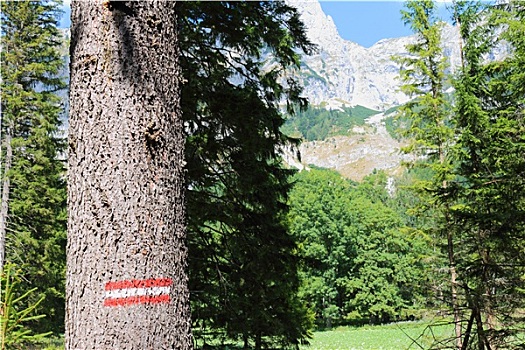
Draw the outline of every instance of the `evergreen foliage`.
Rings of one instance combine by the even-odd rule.
[[[283,167],[280,150],[297,145],[299,136],[310,141],[348,133],[376,111],[359,106],[340,111],[306,107],[306,101],[300,97],[301,88],[291,73],[300,66],[300,53],[313,50],[296,10],[282,2],[181,2],[177,4],[182,74],[181,106],[186,130],[188,233],[190,252],[190,281],[194,335],[201,346],[242,342],[245,348],[295,348],[308,341],[314,320],[320,328],[349,323],[379,323],[409,318],[421,308],[443,307],[448,302],[455,314],[456,336],[443,346],[459,349],[523,348],[525,205],[525,120],[525,6],[517,0],[488,8],[476,1],[454,1],[454,18],[461,34],[462,65],[453,81],[454,99],[444,93],[447,82],[445,59],[440,47],[440,25],[434,0],[407,1],[402,20],[414,30],[420,40],[406,48],[411,55],[399,58],[403,89],[413,100],[395,110],[400,117],[387,119],[388,130],[411,141],[405,151],[419,155],[418,161],[397,181],[395,194],[386,192],[386,174],[376,172],[359,183],[348,181],[335,172],[317,169],[297,174]],[[57,76],[62,68],[61,39],[56,27],[60,1],[2,1],[2,106],[1,114],[3,199],[6,203],[6,272],[21,271],[16,291],[3,280],[3,330],[13,325],[8,313],[19,315],[35,333],[63,331],[66,203],[63,156],[64,148],[59,119],[63,109],[55,93],[65,86]],[[484,59],[501,43],[511,48],[506,59],[489,63]],[[32,339],[24,326],[11,334]],[[36,308],[47,317],[32,317]],[[285,121],[282,105],[292,117]],[[21,302],[16,310],[7,301]]]
[[[462,349],[461,339],[462,335],[460,305],[459,307],[454,234],[453,225],[450,216],[451,199],[443,194],[450,186],[449,182],[453,179],[453,165],[449,154],[453,143],[453,129],[450,123],[450,108],[444,89],[447,77],[445,73],[446,64],[441,45],[441,30],[442,24],[437,17],[437,4],[432,0],[410,0],[405,3],[405,10],[400,11],[404,22],[409,25],[418,38],[417,42],[405,46],[410,56],[395,58],[401,63],[400,78],[404,84],[401,88],[412,100],[400,108],[400,116],[410,121],[404,136],[410,137],[412,141],[404,150],[422,158],[414,165],[427,167],[432,175],[427,181],[417,181],[414,186],[428,202],[435,215],[435,226],[428,231],[429,235],[436,237],[438,245],[444,247],[444,253],[448,259],[449,281],[449,292],[446,298],[453,312],[456,338],[456,349]]]
[[[66,189],[62,156],[64,148],[64,140],[59,128],[59,116],[62,111],[61,101],[54,93],[65,86],[57,76],[64,62],[59,51],[62,39],[56,27],[60,11],[60,1],[10,1],[1,3],[2,17],[2,117],[1,121],[2,141],[3,181],[9,180],[9,187],[4,187],[3,199],[9,194],[7,221],[7,259],[22,269],[21,288],[26,291],[35,288],[46,296],[40,307],[48,318],[35,320],[33,325],[37,330],[59,332],[63,331],[64,307],[64,283],[66,226]],[[30,303],[39,298],[35,293],[27,299]],[[4,169],[10,156],[12,163],[9,169]],[[9,147],[12,151],[12,156],[5,152]]]
[[[452,132],[446,122],[449,118],[446,98],[443,89],[446,77],[445,73],[446,63],[440,44],[441,40],[441,24],[436,17],[436,6],[433,0],[406,1],[406,10],[402,10],[402,17],[406,25],[409,25],[419,38],[416,43],[407,45],[406,49],[411,56],[395,58],[401,65],[400,78],[403,83],[401,90],[413,99],[399,108],[401,116],[411,121],[405,136],[409,136],[413,142],[407,147],[406,151],[427,157],[431,160],[438,160],[434,163],[443,165],[447,144],[450,143]]]
[[[444,77],[439,63],[440,51],[429,46],[422,52],[413,51],[417,58],[409,58],[411,70],[402,71],[402,78],[408,75],[414,78],[405,88],[407,92],[416,92],[417,99],[402,109],[412,122],[409,132],[416,138],[415,146],[408,149],[423,155],[431,173],[430,181],[421,183],[426,193],[421,192],[422,203],[434,203],[438,221],[436,225],[445,235],[449,268],[451,275],[451,305],[454,312],[455,337],[442,344],[458,349],[515,349],[523,347],[523,319],[520,315],[523,307],[523,244],[524,238],[523,201],[523,107],[524,97],[522,73],[523,69],[523,5],[517,2],[492,6],[475,1],[454,1],[453,15],[461,36],[462,65],[453,81],[454,91],[452,118],[447,115],[448,103],[441,93]],[[408,1],[404,17],[421,37],[427,39],[420,42],[430,44],[435,36],[431,30],[433,1]],[[509,54],[504,60],[486,62],[496,45],[511,47]]]
[[[525,163],[523,158],[524,142],[523,106],[524,98],[522,83],[515,84],[522,71],[524,25],[522,4],[512,3],[502,9],[494,9],[490,12],[477,2],[459,1],[455,5],[455,18],[460,26],[463,43],[463,64],[454,84],[456,91],[455,116],[458,138],[456,148],[458,181],[456,196],[460,199],[453,212],[461,239],[458,266],[470,316],[465,326],[464,347],[482,349],[505,348],[511,349],[521,347],[519,337],[525,333],[516,312],[523,307],[523,295],[525,267],[523,256],[525,233],[525,224],[523,208],[524,175]],[[496,29],[504,31],[500,37],[512,46],[513,52],[505,60],[487,63],[484,59],[497,44]],[[489,18],[492,25],[479,24],[479,16]]]
[[[182,71],[187,82],[183,84],[181,105],[187,133],[188,228],[190,255],[190,281],[194,335],[205,344],[223,336],[225,342],[241,340],[246,347],[294,347],[308,339],[311,320],[307,310],[298,299],[297,248],[294,240],[287,230],[287,194],[291,186],[289,178],[292,172],[283,168],[279,150],[294,142],[279,130],[285,122],[279,104],[285,102],[290,113],[297,106],[304,106],[305,101],[299,97],[300,87],[293,78],[284,79],[284,72],[299,67],[299,49],[308,52],[313,48],[306,38],[296,10],[280,2],[233,2],[182,2],[178,4]],[[261,56],[263,49],[270,57],[272,69],[264,68]]]
[[[35,302],[27,303],[27,299],[31,298],[31,295],[36,292],[37,287],[26,291],[20,289],[21,279],[21,270],[17,269],[13,264],[7,263],[4,267],[5,272],[1,277],[1,281],[3,301],[1,305],[0,322],[0,349],[21,349],[40,341],[51,333],[33,334],[32,330],[28,328],[28,323],[46,317],[43,314],[35,315],[35,311],[45,298],[43,296]]]

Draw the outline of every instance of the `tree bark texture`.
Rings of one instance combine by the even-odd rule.
[[[67,274],[66,349],[191,349],[191,340],[187,265],[187,249],[185,244],[184,175],[184,140],[179,104],[179,69],[174,1],[136,1],[118,2],[105,1],[73,1],[72,8],[69,162]]]
[[[6,258],[6,246],[7,224],[9,209],[10,181],[9,174],[10,168],[11,170],[13,156],[12,139],[13,122],[10,122],[5,135],[5,145],[6,153],[3,168],[3,174],[0,210],[0,273],[2,273]],[[0,295],[1,293],[1,287],[0,289]]]

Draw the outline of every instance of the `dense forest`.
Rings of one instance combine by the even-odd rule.
[[[441,22],[435,0],[407,0],[400,16],[417,37],[417,42],[406,47],[410,55],[395,58],[401,66],[399,77],[411,102],[388,110],[387,130],[407,142],[403,151],[414,156],[402,175],[394,177],[377,170],[359,182],[349,181],[333,170],[314,168],[297,172],[282,161],[284,150],[296,151],[301,140],[317,140],[347,132],[376,112],[359,106],[338,111],[309,106],[294,75],[301,67],[301,55],[315,52],[296,9],[284,2],[74,2],[71,38],[64,38],[57,27],[62,7],[61,1],[1,1],[1,181],[0,226],[1,308],[0,321],[1,349],[41,348],[120,347],[206,348],[296,349],[310,343],[314,330],[435,318],[450,326],[453,335],[434,339],[427,348],[464,350],[523,349],[525,342],[525,4],[519,1],[496,2],[454,1],[450,4],[451,19],[461,37],[461,66],[448,68],[441,47]],[[166,297],[118,300],[115,308],[99,301],[85,280],[96,281],[102,295],[117,295],[107,290],[127,283],[145,291],[155,282]],[[62,125],[66,102],[61,97],[69,88],[71,105],[68,137]],[[133,266],[121,258],[140,240]],[[488,60],[493,49],[504,47],[507,55],[501,60]],[[71,59],[71,80],[62,76],[67,60]],[[122,329],[147,318],[133,333]],[[82,19],[89,15],[98,24],[88,27]],[[99,267],[122,271],[117,277]],[[170,278],[151,278],[147,273],[164,274]],[[132,213],[132,204],[143,211]],[[69,44],[71,57],[64,54]]]
[[[303,140],[308,141],[323,140],[331,136],[340,135],[350,135],[354,126],[363,126],[367,117],[378,113],[379,112],[362,106],[344,107],[337,109],[332,109],[322,105],[317,107],[310,107],[303,111],[299,111],[287,119],[282,131],[288,135],[301,138]]]

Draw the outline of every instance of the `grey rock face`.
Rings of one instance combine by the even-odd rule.
[[[297,7],[306,26],[310,40],[318,45],[319,50],[316,54],[309,56],[304,55],[301,76],[305,88],[304,95],[315,105],[325,102],[337,109],[337,104],[359,105],[378,110],[384,110],[392,106],[401,104],[407,101],[408,97],[400,91],[401,82],[397,79],[400,67],[391,57],[408,55],[405,46],[410,43],[414,43],[417,38],[413,36],[385,39],[381,40],[368,49],[355,43],[341,38],[331,17],[326,15],[317,1],[289,1],[293,6]],[[443,49],[452,70],[460,64],[459,44],[459,37],[457,29],[445,23],[443,29]]]

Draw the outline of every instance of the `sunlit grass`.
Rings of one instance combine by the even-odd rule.
[[[310,346],[303,346],[300,350],[364,350],[368,349],[379,350],[391,350],[416,349],[427,348],[437,340],[453,337],[453,327],[445,322],[441,322],[432,324],[427,322],[403,322],[381,326],[347,327],[342,327],[329,331],[315,332]]]
[[[453,337],[453,326],[448,322],[444,320],[443,321],[427,322],[403,322],[379,326],[345,327],[341,327],[328,331],[315,332],[310,346],[302,346],[300,350],[406,350],[427,349],[438,340]],[[55,350],[64,349],[64,339],[61,337],[51,339],[47,342],[32,349]],[[222,345],[213,347],[221,350],[234,349],[242,349],[242,344],[238,344]],[[198,344],[197,348],[201,348],[202,344]],[[212,342],[207,345],[212,345],[216,342]]]

